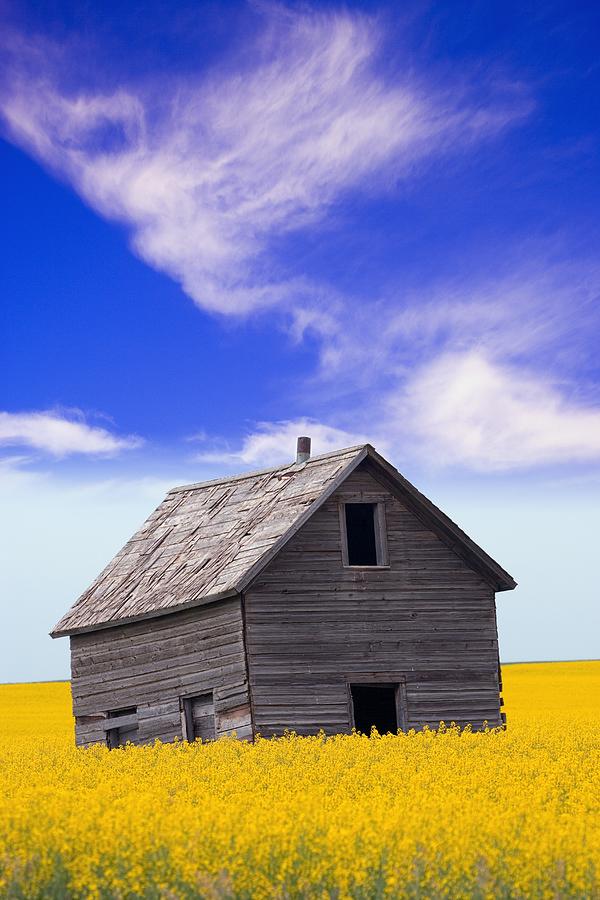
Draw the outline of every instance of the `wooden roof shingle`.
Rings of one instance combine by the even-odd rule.
[[[240,593],[304,523],[361,462],[365,462],[404,503],[499,591],[512,589],[517,585],[510,575],[368,444],[312,457],[308,462],[173,488],[165,499],[51,631],[53,638],[163,615]]]
[[[51,634],[56,637],[163,614],[238,593],[243,576],[283,537],[327,490],[359,455],[364,448],[359,446],[314,457],[307,462],[174,488],[140,528],[56,625]]]

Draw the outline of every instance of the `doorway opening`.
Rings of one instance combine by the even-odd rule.
[[[190,743],[199,738],[203,740],[214,740],[216,736],[215,729],[215,716],[213,691],[193,697],[186,697],[182,698],[185,723],[185,737]]]
[[[135,743],[138,736],[138,726],[137,707],[129,707],[107,712],[107,718],[112,726],[106,732],[106,741],[109,749],[115,749],[119,747],[124,747],[128,742]]]
[[[399,727],[397,709],[397,686],[392,684],[350,684],[354,718],[354,727],[358,732],[369,735],[373,726],[382,735],[390,732],[396,734]]]

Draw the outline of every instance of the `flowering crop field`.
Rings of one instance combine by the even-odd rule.
[[[525,898],[600,897],[600,662],[506,665],[503,671],[508,731],[477,734],[452,730],[383,737],[342,736],[328,739],[287,737],[248,745],[230,739],[202,745],[181,743],[109,751],[105,748],[74,749],[67,683],[0,686],[0,896],[12,898],[308,898]]]

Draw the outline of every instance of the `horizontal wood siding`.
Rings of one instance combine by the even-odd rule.
[[[393,673],[405,681],[409,727],[436,726],[441,720],[480,727],[485,719],[492,725],[500,724],[497,632],[493,589],[414,515],[362,466],[298,532],[244,594],[248,660],[256,730],[266,736],[291,728],[301,733],[349,731],[350,726],[347,682],[354,676],[381,675],[383,681]],[[342,566],[339,502],[345,499],[370,501],[373,497],[384,502],[390,568],[356,569]]]
[[[71,637],[71,655],[73,710],[76,718],[76,740],[79,745],[105,740],[105,718],[108,711],[137,706],[138,727],[137,741],[142,743],[158,739],[168,741],[183,737],[183,719],[180,698],[214,691],[216,729],[218,736],[236,732],[241,739],[252,736],[244,647],[240,597],[145,621]]]

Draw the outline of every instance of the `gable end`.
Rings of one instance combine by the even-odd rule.
[[[517,586],[517,582],[458,526],[379,454],[368,443],[361,451],[338,475],[321,494],[294,523],[290,529],[264,554],[236,585],[236,589],[241,593],[246,590],[296,533],[361,464],[391,493],[404,503],[421,522],[438,536],[443,543],[493,587],[496,592],[511,590]]]

